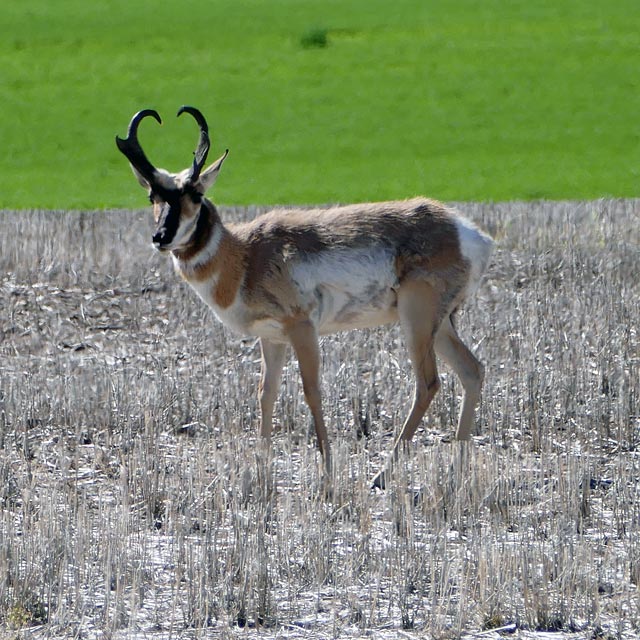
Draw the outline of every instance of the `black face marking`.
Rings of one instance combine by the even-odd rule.
[[[181,200],[183,196],[188,195],[194,204],[201,204],[202,200],[202,195],[197,191],[193,185],[188,184],[181,189],[167,189],[155,184],[150,194],[151,203],[162,202],[160,215],[157,222],[156,232],[155,233],[152,242],[160,247],[168,245],[172,242],[179,227],[181,211]]]
[[[153,243],[161,247],[170,244],[174,238],[179,225],[181,204],[180,199],[181,195],[179,190],[169,190],[155,184],[150,195],[151,201],[161,206],[161,211],[157,223],[156,230],[152,239]]]

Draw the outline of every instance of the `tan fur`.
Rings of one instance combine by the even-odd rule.
[[[245,273],[245,252],[244,248],[233,236],[229,235],[222,238],[218,252],[211,262],[217,262],[212,273],[219,272],[220,276],[213,288],[213,296],[216,303],[220,307],[225,308],[232,304],[240,288],[241,283]]]
[[[426,278],[438,289],[448,289],[457,294],[464,285],[468,267],[460,254],[454,226],[448,210],[439,203],[421,198],[412,200],[384,203],[369,203],[329,209],[305,210],[275,210],[246,223],[227,226],[229,243],[235,248],[226,254],[224,261],[213,260],[196,270],[193,277],[202,281],[219,269],[220,262],[225,265],[225,276],[233,280],[229,285],[221,284],[224,291],[233,291],[241,267],[246,273],[242,288],[242,294],[248,306],[264,310],[265,317],[274,314],[284,317],[302,310],[291,303],[294,298],[286,264],[297,257],[310,257],[332,248],[345,247],[365,247],[391,239],[398,248],[396,267],[399,280],[415,277]],[[243,261],[242,267],[236,266],[234,260]]]

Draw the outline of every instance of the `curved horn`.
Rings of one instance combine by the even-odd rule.
[[[199,177],[206,161],[210,146],[210,141],[208,133],[208,125],[204,116],[198,109],[188,106],[182,106],[176,115],[179,116],[183,113],[188,113],[193,116],[200,128],[200,135],[198,145],[194,153],[193,167],[190,176],[190,181],[196,181]]]
[[[119,149],[127,158],[133,167],[150,183],[154,183],[154,175],[157,171],[155,167],[150,163],[141,147],[137,137],[137,131],[140,123],[145,117],[152,116],[158,123],[162,123],[160,116],[155,110],[149,109],[144,109],[134,115],[129,124],[127,134],[127,138],[123,139],[116,135],[116,143]]]

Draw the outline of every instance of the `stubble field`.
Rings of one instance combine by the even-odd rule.
[[[409,407],[412,379],[398,328],[341,334],[323,339],[324,397],[336,461],[332,496],[327,500],[295,362],[288,362],[276,410],[279,428],[269,456],[256,439],[259,351],[254,341],[229,334],[175,276],[168,261],[150,249],[148,212],[0,212],[0,636],[5,637],[98,637],[433,638],[512,637],[635,638],[640,631],[640,363],[639,201],[606,201],[464,205],[459,208],[496,237],[497,251],[478,297],[458,318],[461,332],[488,368],[478,423],[480,432],[466,449],[451,440],[459,399],[460,385],[443,367],[443,387],[386,493],[369,488]],[[256,215],[257,209],[221,209],[227,219]]]

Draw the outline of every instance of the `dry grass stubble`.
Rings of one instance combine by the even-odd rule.
[[[412,378],[397,328],[332,336],[323,341],[325,407],[336,457],[333,499],[323,500],[321,472],[294,362],[288,363],[277,408],[279,430],[270,453],[256,439],[259,352],[255,344],[226,332],[149,245],[147,213],[1,213],[0,410],[0,629],[40,636],[88,637],[105,631],[113,637],[161,637],[212,634],[234,637],[255,626],[263,637],[396,637],[400,633],[450,639],[507,625],[520,638],[555,629],[582,637],[631,638],[640,631],[640,447],[638,201],[464,205],[460,208],[495,234],[499,248],[478,299],[458,320],[462,332],[488,367],[479,421],[481,432],[467,452],[449,441],[458,407],[459,383],[443,370],[443,388],[387,492],[374,492],[368,487],[408,409]],[[254,215],[256,211],[226,210],[226,218]]]

